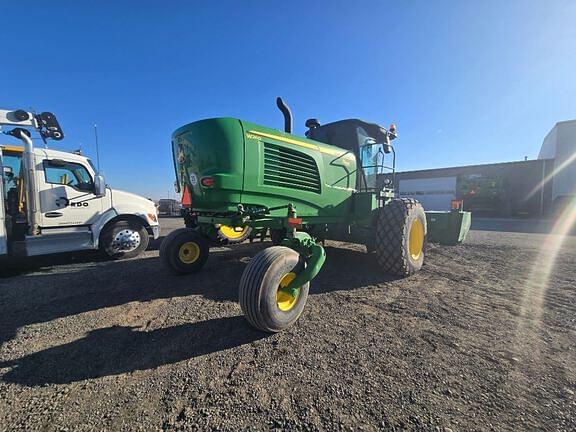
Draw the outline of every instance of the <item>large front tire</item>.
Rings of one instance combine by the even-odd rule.
[[[180,228],[170,233],[163,241],[159,251],[161,260],[166,267],[176,274],[186,274],[198,272],[205,264],[208,258],[209,252],[209,244],[208,239],[193,229],[189,228]]]
[[[427,231],[426,216],[422,205],[414,199],[401,198],[394,200],[380,209],[377,221],[375,247],[378,264],[384,272],[398,276],[408,276],[420,270],[423,265],[427,242]]]
[[[242,275],[239,288],[239,297],[240,305],[248,322],[255,328],[268,332],[279,332],[289,327],[295,323],[303,311],[308,297],[309,283],[291,291],[284,289],[303,267],[298,253],[289,248],[281,246],[273,246],[260,252],[252,258]]]

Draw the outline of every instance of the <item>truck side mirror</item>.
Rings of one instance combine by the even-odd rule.
[[[105,179],[103,175],[99,174],[95,176],[94,183],[94,192],[97,197],[102,197],[106,196],[106,184]]]

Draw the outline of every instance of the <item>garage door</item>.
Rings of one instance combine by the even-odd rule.
[[[452,177],[427,178],[415,179],[401,179],[399,182],[399,195],[402,197],[414,198],[421,202],[426,210],[450,210],[451,206],[451,202],[456,196],[456,185],[457,177]]]

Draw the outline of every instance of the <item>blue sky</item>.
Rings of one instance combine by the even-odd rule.
[[[401,138],[396,143],[399,169],[404,170],[536,158],[542,139],[556,121],[576,118],[576,11],[575,1],[455,1],[224,1],[49,1],[0,2],[4,54],[0,65],[1,107],[54,111],[64,129],[67,140],[54,146],[73,150],[81,143],[86,155],[95,156],[92,124],[99,124],[102,166],[110,185],[156,198],[168,195],[174,179],[170,149],[170,132],[185,123],[208,117],[231,116],[282,129],[282,118],[273,101],[281,94],[295,113],[295,133],[303,135],[305,118],[315,117],[324,122],[356,117],[386,125],[396,121]]]

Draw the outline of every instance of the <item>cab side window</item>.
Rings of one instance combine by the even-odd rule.
[[[91,192],[94,190],[93,181],[87,169],[83,165],[59,160],[49,160],[44,162],[45,179],[47,183],[61,185],[66,185],[80,191]]]

